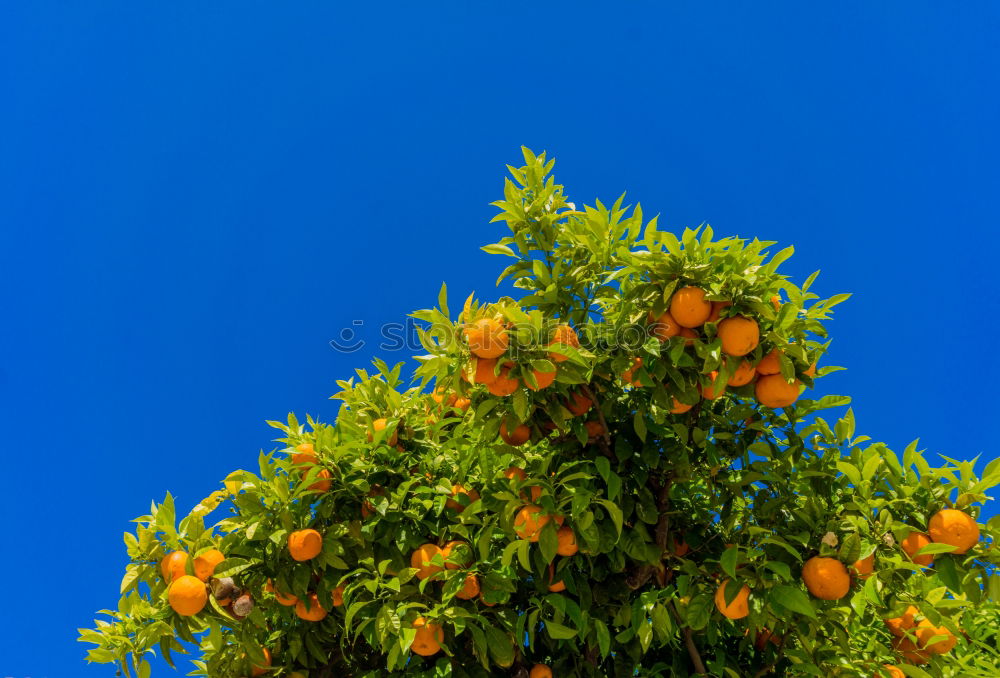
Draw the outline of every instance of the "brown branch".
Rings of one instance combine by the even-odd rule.
[[[685,644],[697,675],[707,675],[707,672],[699,652],[693,638],[693,632],[689,627],[684,625],[682,620],[674,605],[671,603],[666,606],[672,613],[676,621],[681,628]]]

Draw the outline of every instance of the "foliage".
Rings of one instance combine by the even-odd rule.
[[[269,422],[281,432],[278,450],[260,454],[256,471],[238,470],[178,524],[170,494],[124,536],[129,558],[117,608],[81,634],[93,662],[117,662],[126,675],[148,676],[147,652],[158,651],[169,660],[189,642],[198,645],[195,675],[240,676],[274,658],[267,676],[522,676],[536,663],[550,665],[557,676],[652,676],[873,675],[881,664],[901,664],[884,621],[913,603],[927,619],[959,636],[958,647],[922,665],[903,664],[906,676],[997,676],[999,519],[982,526],[982,540],[965,555],[940,542],[925,546],[935,565],[921,568],[899,546],[911,531],[924,531],[936,510],[952,506],[974,515],[1000,478],[996,460],[977,478],[974,459],[932,468],[914,442],[900,454],[856,432],[851,410],[831,423],[816,413],[849,403],[845,396],[800,397],[792,406],[772,410],[757,403],[753,381],[713,400],[701,396],[729,380],[744,359],[724,354],[717,331],[724,318],[741,314],[759,325],[760,344],[744,358],[755,366],[775,348],[781,376],[808,389],[836,367],[814,368],[828,346],[824,322],[847,294],[822,299],[811,291],[816,273],[798,287],[778,272],[792,247],[771,255],[772,242],[716,237],[709,226],[685,230],[679,238],[622,201],[577,210],[551,176],[553,161],[525,150],[525,167],[511,168],[498,209],[511,234],[483,249],[512,260],[501,274],[526,296],[485,302],[470,297],[453,319],[443,286],[436,308],[415,312],[424,348],[411,387],[401,377],[402,366],[375,361],[376,372],[339,382],[341,407],[336,423]],[[213,577],[231,577],[256,603],[244,619],[212,596],[202,613],[184,618],[172,611],[158,562],[174,549],[195,556],[214,547],[226,555]],[[482,317],[494,322],[510,343],[496,368],[520,383],[510,396],[495,396],[481,384],[463,330]],[[815,555],[831,556],[850,566],[873,554],[875,573],[855,577],[845,598],[827,602],[810,596],[801,579],[802,564]],[[661,338],[654,331],[678,289],[696,285],[712,300],[732,302],[694,332]],[[750,588],[749,616],[731,621],[716,610],[715,593],[727,578]],[[471,546],[466,556],[434,557],[437,573],[421,580],[410,560],[415,548],[455,541]],[[410,653],[418,616],[442,625],[443,650],[427,659]],[[322,553],[299,563],[287,551],[288,534],[307,527],[323,533]],[[275,600],[275,590],[304,600],[311,592],[330,614],[320,622],[305,621]],[[531,542],[517,516],[529,502],[551,517]],[[529,444],[513,447],[498,437],[523,422],[532,430]],[[560,556],[559,520],[573,531],[580,552]],[[558,324],[572,324],[581,345],[550,343]],[[312,445],[317,464],[294,464],[291,455]],[[460,596],[471,573],[479,584],[479,596]],[[209,526],[204,518],[219,507],[230,514]],[[556,369],[554,384],[539,389],[539,380]],[[342,585],[343,605],[333,607],[332,594]]]

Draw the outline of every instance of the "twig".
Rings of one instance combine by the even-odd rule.
[[[672,603],[666,606],[673,614],[676,621],[681,628],[685,644],[697,675],[707,675],[707,672],[699,652],[693,638],[693,633],[691,629],[683,624],[679,614]]]
[[[598,413],[599,420],[603,429],[603,440],[609,451],[611,443],[610,435],[606,420],[600,405],[600,403],[596,396],[587,384],[582,385],[582,390],[586,396],[590,399]]]

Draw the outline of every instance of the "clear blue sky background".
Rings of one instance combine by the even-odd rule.
[[[112,676],[110,667],[84,667],[75,629],[91,623],[95,609],[114,605],[124,560],[121,532],[169,488],[185,510],[212,490],[228,470],[249,465],[275,435],[263,422],[291,411],[333,418],[335,383],[375,354],[376,327],[432,302],[443,279],[456,297],[492,288],[500,263],[477,248],[501,235],[487,203],[500,195],[504,163],[518,163],[520,143],[557,155],[557,175],[577,202],[628,194],[675,229],[709,220],[719,233],[778,240],[798,247],[788,269],[800,279],[820,267],[817,292],[856,294],[835,313],[831,361],[851,368],[821,382],[825,391],[852,394],[859,430],[900,449],[917,436],[927,449],[954,457],[997,456],[992,386],[998,381],[996,246],[1000,190],[999,6],[996,2],[631,3],[609,12],[606,3],[390,3],[136,2],[33,0],[0,8],[0,277],[5,325],[0,335],[0,419],[8,441],[0,484],[2,595],[0,677]],[[345,356],[327,344],[355,320],[363,320],[367,348]]]

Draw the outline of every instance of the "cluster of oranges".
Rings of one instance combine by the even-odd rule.
[[[202,611],[208,601],[207,582],[214,572],[217,565],[226,558],[218,549],[211,549],[197,556],[192,563],[193,576],[186,573],[190,554],[183,551],[171,551],[160,562],[160,568],[163,579],[168,586],[168,601],[171,608],[181,616],[193,616]],[[219,601],[224,608],[231,601]]]
[[[650,313],[648,317],[651,333],[663,342],[678,336],[685,338],[689,344],[701,336],[696,330],[707,323],[716,323],[716,332],[726,361],[740,360],[725,384],[716,384],[718,371],[711,372],[700,390],[704,399],[713,400],[723,396],[727,387],[742,387],[756,381],[754,388],[757,401],[763,406],[776,409],[792,405],[799,396],[802,386],[798,380],[788,382],[780,373],[780,348],[773,349],[754,365],[745,357],[757,349],[760,342],[760,329],[756,320],[743,315],[733,315],[721,318],[723,310],[733,304],[729,301],[708,301],[704,290],[694,286],[686,286],[672,295],[668,309],[658,316]],[[641,386],[634,374],[642,365],[642,359],[637,357],[622,378],[632,386]],[[674,398],[672,413],[679,414],[689,411],[693,406]],[[776,295],[770,299],[776,309],[780,308],[780,298]],[[805,373],[809,376],[815,375],[815,366],[811,366]]]
[[[958,641],[948,627],[935,625],[926,618],[918,621],[920,613],[916,606],[910,605],[901,616],[884,620],[888,628],[895,637],[894,648],[906,661],[916,664],[928,663],[931,655],[948,653]],[[970,515],[955,509],[942,509],[933,515],[929,522],[928,534],[913,532],[900,545],[913,562],[926,567],[933,563],[933,554],[917,554],[925,546],[931,542],[952,545],[954,554],[965,554],[978,543],[980,536],[978,525]],[[821,600],[839,600],[849,593],[852,581],[852,572],[862,579],[868,578],[874,571],[875,560],[873,554],[855,562],[849,570],[839,559],[819,556],[812,557],[803,564],[801,577],[810,595]],[[727,603],[727,578],[715,592],[715,605],[724,616],[735,621],[749,615],[750,588],[744,584],[733,599]],[[892,678],[905,675],[898,667],[886,665],[885,669]]]

